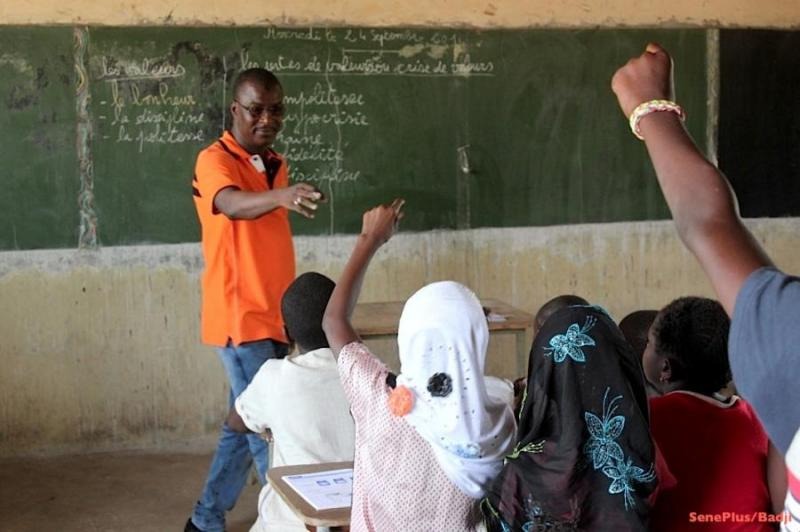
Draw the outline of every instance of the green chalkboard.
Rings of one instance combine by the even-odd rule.
[[[91,133],[58,147],[76,165],[90,157],[91,173],[84,166],[70,175],[93,185],[91,209],[80,210],[81,235],[92,235],[85,225],[95,223],[99,245],[198,241],[199,231],[191,199],[190,184],[196,153],[218,137],[227,124],[231,81],[241,69],[258,65],[276,71],[284,86],[289,112],[276,148],[289,157],[292,179],[314,182],[327,193],[331,201],[312,222],[293,216],[295,234],[357,233],[363,210],[397,195],[408,198],[405,230],[540,225],[664,218],[668,215],[642,144],[633,139],[610,91],[610,78],[616,68],[642,49],[647,40],[659,40],[675,55],[681,102],[689,113],[688,127],[698,139],[704,139],[706,86],[705,32],[698,30],[633,31],[510,30],[326,28],[99,28],[80,29],[89,47],[74,59],[87,73]],[[76,199],[65,198],[63,225],[76,234]],[[61,104],[81,123],[81,106],[74,95]],[[63,29],[51,27],[46,35],[50,41]],[[61,241],[36,242],[31,246],[64,245]],[[50,56],[32,57],[34,64]]]
[[[79,191],[77,155],[75,149],[76,109],[73,52],[73,31],[69,28],[38,28],[0,27],[0,151],[2,192],[0,196],[0,249],[21,249],[76,246],[78,237],[78,211],[77,206]]]

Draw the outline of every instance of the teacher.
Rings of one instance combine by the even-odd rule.
[[[266,69],[249,69],[241,72],[235,80],[230,108],[232,128],[198,154],[193,181],[193,197],[202,230],[202,248],[205,266],[202,278],[201,334],[203,343],[216,347],[230,383],[229,408],[267,359],[287,356],[288,348],[280,307],[281,296],[295,277],[295,259],[288,213],[293,211],[312,219],[322,195],[313,185],[302,183],[289,186],[287,161],[271,148],[282,126],[285,114],[283,89],[276,76]],[[185,531],[222,532],[225,527],[225,512],[234,507],[254,460],[261,484],[265,483],[268,460],[267,446],[258,435],[236,433],[223,424],[220,438],[202,494],[185,526]]]

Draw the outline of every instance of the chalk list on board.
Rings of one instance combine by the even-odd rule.
[[[247,39],[236,48],[213,50],[223,64],[214,83],[219,94],[212,97],[217,121],[227,112],[231,79],[240,70],[256,67],[266,68],[276,73],[286,88],[285,102],[288,110],[283,130],[274,147],[286,156],[292,167],[292,180],[316,183],[332,191],[333,185],[358,181],[365,171],[348,154],[352,138],[366,136],[375,119],[369,110],[381,109],[381,100],[386,94],[376,92],[371,84],[353,83],[354,78],[406,77],[423,78],[444,78],[491,77],[495,75],[494,61],[480,59],[480,43],[468,43],[463,32],[374,29],[321,28],[287,29],[271,27],[259,31],[249,30]],[[177,56],[166,47],[162,55],[126,56],[123,51],[92,58],[92,75],[96,85],[94,98],[100,139],[144,154],[151,148],[188,144],[198,149],[212,141],[208,96],[197,70],[197,56],[189,54]],[[223,123],[214,124],[221,132]]]
[[[95,79],[104,82],[99,95],[95,96],[99,104],[100,114],[96,117],[99,125],[99,133],[103,140],[133,147],[139,153],[143,153],[149,146],[207,142],[205,130],[207,124],[207,117],[191,87],[179,82],[186,75],[186,68],[180,64],[169,64],[162,58],[118,58],[105,56],[100,57]]]

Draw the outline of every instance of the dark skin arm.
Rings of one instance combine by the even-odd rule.
[[[240,433],[254,433],[248,429],[241,417],[235,409],[234,407],[231,407],[225,422],[228,427],[235,432]]]
[[[219,191],[214,198],[214,207],[231,219],[255,219],[277,208],[282,207],[297,212],[307,218],[313,218],[319,202],[325,201],[323,194],[314,186],[304,183],[299,183],[289,187],[258,192],[243,191],[234,187],[228,187]]]
[[[370,261],[379,248],[394,235],[402,215],[403,199],[395,199],[391,204],[375,207],[364,214],[362,222],[362,230],[350,257],[327,305],[322,324],[331,348],[337,357],[344,346],[352,342],[360,340],[352,325],[350,320],[359,296],[363,279]]]
[[[245,424],[241,417],[235,409],[235,407],[232,407],[229,412],[225,422],[228,427],[235,432],[240,433],[247,433],[251,434],[253,433]],[[272,441],[272,434],[270,429],[268,429],[262,434],[267,441]]]
[[[658,178],[659,183],[676,225],[681,240],[695,256],[711,282],[720,302],[728,314],[732,315],[737,295],[748,275],[758,268],[772,264],[769,258],[740,219],[735,196],[726,178],[698,149],[676,115],[670,112],[656,112],[645,116],[640,123],[640,129]],[[673,99],[672,64],[670,56],[657,44],[649,44],[643,55],[632,59],[616,72],[612,80],[612,88],[626,117],[641,103],[655,99]]]

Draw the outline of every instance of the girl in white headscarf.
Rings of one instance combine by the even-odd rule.
[[[351,530],[474,530],[481,525],[475,501],[484,495],[484,488],[502,468],[502,459],[513,447],[515,424],[511,407],[511,386],[505,388],[506,394],[487,391],[487,381],[483,373],[489,333],[484,312],[476,296],[462,284],[446,281],[425,286],[408,300],[401,316],[398,335],[401,372],[395,379],[386,366],[361,343],[349,320],[368,264],[377,249],[392,236],[402,215],[402,200],[366,212],[360,237],[331,298],[322,324],[338,360],[340,375],[356,424],[356,445]],[[490,383],[491,390],[504,388]]]
[[[414,406],[405,416],[408,422],[430,444],[439,465],[454,484],[466,494],[474,498],[481,497],[486,483],[499,473],[504,455],[513,441],[514,418],[507,397],[490,397],[484,377],[484,366],[489,334],[485,315],[477,297],[466,287],[456,282],[446,281],[427,285],[414,294],[406,303],[399,323],[398,340],[401,371],[396,384],[408,388],[414,395]]]

